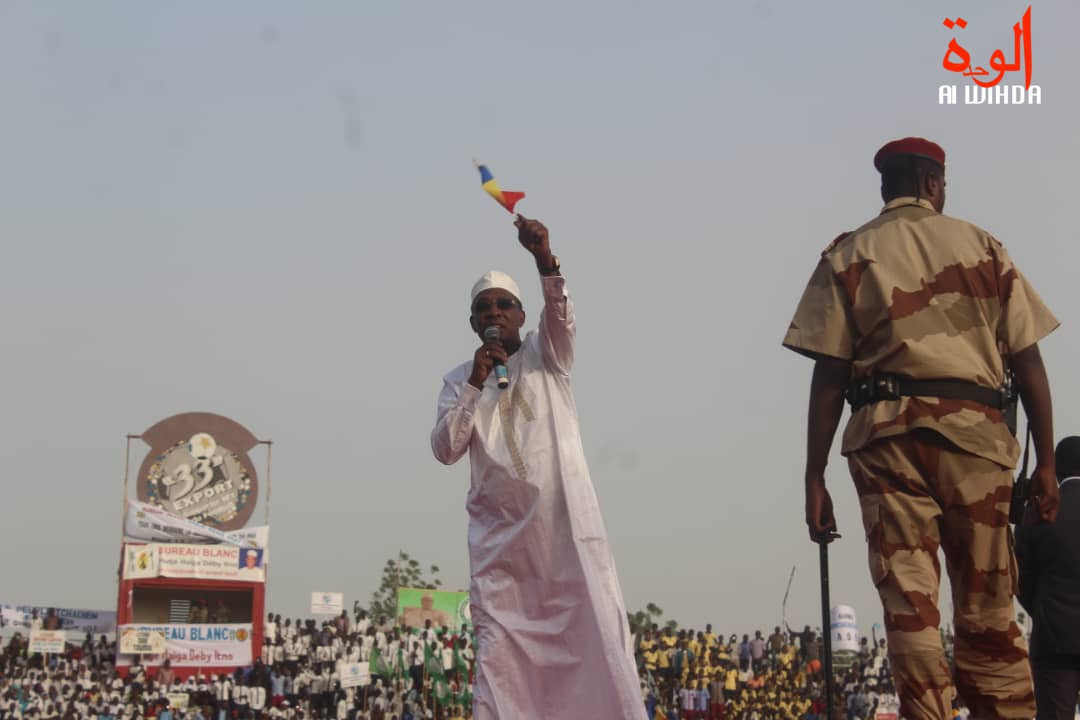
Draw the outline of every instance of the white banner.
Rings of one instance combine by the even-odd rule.
[[[129,499],[125,516],[124,527],[125,539],[129,540],[156,543],[207,543],[230,544],[245,547],[268,548],[269,526],[253,526],[230,532],[224,532],[200,523],[195,522],[169,512],[163,508],[152,504]]]
[[[855,609],[849,606],[839,605],[831,608],[831,638],[832,650],[836,652],[843,651],[858,652],[860,636],[857,626]]]
[[[895,695],[883,695],[879,697],[877,709],[875,715],[875,720],[898,720],[899,716],[899,702]]]
[[[64,631],[42,630],[34,630],[30,632],[29,645],[29,653],[60,654],[65,653],[66,636]]]
[[[173,712],[186,710],[189,706],[190,700],[190,695],[184,691],[180,693],[168,693],[167,697],[169,701],[170,708]]]
[[[317,615],[340,615],[344,608],[344,597],[343,593],[312,592],[311,597],[311,613]]]
[[[123,579],[138,579],[160,577],[265,582],[262,550],[255,548],[242,548],[231,545],[155,544],[144,545],[125,545],[124,568]]]
[[[159,655],[166,652],[166,645],[164,633],[146,630],[138,630],[128,626],[120,633],[119,644],[119,652],[124,654]]]
[[[343,664],[341,671],[340,682],[341,688],[345,688],[370,685],[371,679],[369,667],[369,663],[365,662],[359,663],[349,663]]]
[[[96,637],[103,634],[110,635],[116,631],[117,615],[115,611],[63,608],[51,608],[47,606],[34,606],[0,603],[0,628],[6,632],[13,631],[25,633],[29,632],[34,610],[43,622],[50,608],[59,619],[63,630],[81,634],[90,633]]]
[[[169,624],[165,625],[126,625],[119,628],[121,638],[126,631],[160,633],[165,638],[165,653],[154,655],[139,655],[140,661],[145,666],[159,666],[166,658],[170,660],[173,667],[233,667],[249,665],[252,661],[251,624]],[[117,654],[117,666],[130,666],[135,656],[131,654]]]

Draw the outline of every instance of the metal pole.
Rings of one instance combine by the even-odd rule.
[[[123,481],[122,512],[122,517],[126,514],[129,489],[130,455],[130,447],[133,439],[141,439],[141,435],[131,434],[126,434],[126,440],[125,457]]]
[[[122,574],[123,564],[125,535],[124,528],[126,517],[129,494],[130,452],[130,447],[133,439],[141,439],[141,435],[133,434],[126,434],[126,440],[125,457],[123,483],[121,512],[121,531],[120,535],[121,547],[120,566],[118,574],[118,583]]]
[[[267,449],[266,469],[266,473],[265,477],[267,486],[264,522],[264,525],[269,525],[270,515],[271,485],[272,448],[273,440],[262,440],[257,443],[266,445]]]
[[[787,585],[782,603],[782,623],[786,633],[788,626],[786,619],[786,603],[788,599],[791,585],[796,570],[796,566],[793,566]]]
[[[831,637],[831,620],[829,592],[828,542],[820,542],[819,551],[821,582],[821,597],[823,650],[823,670],[825,677],[826,708],[825,713],[826,720],[833,720],[833,683]]]

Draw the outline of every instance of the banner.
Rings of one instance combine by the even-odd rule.
[[[371,679],[369,663],[364,662],[360,663],[349,663],[343,664],[340,675],[340,685],[342,689],[353,687],[370,685]]]
[[[879,697],[877,709],[875,715],[875,720],[898,720],[899,716],[899,700],[893,695],[883,695]]]
[[[139,654],[140,663],[147,666],[159,666],[166,658],[170,660],[173,667],[233,667],[249,665],[252,661],[252,624],[170,624],[166,625],[121,625],[118,632],[122,638],[126,632],[161,634],[164,638],[165,652],[161,654]],[[117,656],[117,666],[131,666],[135,654],[121,654]]]
[[[245,547],[268,548],[269,526],[254,526],[229,532],[225,532],[171,513],[161,507],[145,502],[128,500],[124,523],[124,532],[126,540],[154,543],[206,543],[229,544]]]
[[[190,695],[184,691],[180,693],[168,693],[167,696],[170,704],[170,708],[173,712],[186,710],[189,706],[190,699]]]
[[[832,607],[830,620],[832,640],[832,651],[837,652],[852,652],[857,653],[859,649],[859,632],[857,627],[855,610],[851,606],[840,605]]]
[[[65,653],[66,635],[64,631],[45,630],[34,630],[30,632],[29,645],[29,653],[58,654]]]
[[[155,544],[144,545],[125,545],[124,580],[160,577],[265,582],[262,549],[242,548],[230,545]]]
[[[340,615],[344,608],[344,597],[343,593],[336,593],[314,592],[311,595],[311,613],[317,615]]]
[[[34,610],[43,621],[50,609],[61,620],[61,628],[74,634],[111,635],[116,631],[117,616],[116,611],[63,608],[44,606],[35,606],[0,603],[0,627],[6,632],[13,631],[29,633]]]
[[[397,625],[423,629],[426,620],[430,620],[435,628],[444,626],[456,632],[466,623],[471,623],[471,615],[469,607],[469,597],[467,592],[459,592],[409,588],[398,588],[398,600]]]
[[[120,633],[119,652],[124,654],[159,655],[167,651],[164,633],[146,630],[138,630],[128,626]]]

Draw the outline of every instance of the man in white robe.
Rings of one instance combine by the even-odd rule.
[[[472,358],[445,376],[431,440],[435,458],[448,465],[470,452],[471,486],[467,499],[471,572],[470,605],[477,639],[474,720],[642,720],[646,718],[620,586],[584,455],[570,382],[575,333],[574,313],[556,257],[551,252],[545,226],[518,215],[518,241],[533,255],[540,273],[544,299],[538,330],[519,337],[525,318],[517,285],[505,273],[487,272],[473,288],[470,326],[483,340],[486,327],[498,326],[499,340],[485,341]],[[510,386],[499,389],[494,364],[506,366]]]

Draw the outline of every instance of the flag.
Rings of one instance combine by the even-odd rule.
[[[465,660],[459,652],[458,645],[456,641],[453,645],[452,652],[453,659],[452,664],[454,669],[468,678],[469,671],[467,662]]]
[[[516,203],[526,195],[522,192],[506,191],[501,190],[487,166],[474,162],[481,176],[482,186],[484,190],[509,212],[513,214]]]
[[[432,651],[430,646],[425,643],[424,648],[424,656],[425,670],[427,674],[435,678],[441,678],[445,679],[441,656],[436,656]]]
[[[432,690],[435,697],[438,702],[443,705],[447,704],[451,697],[450,687],[444,672],[441,657],[432,652],[431,648],[426,642],[424,646],[425,664],[426,673],[432,678]]]
[[[391,675],[391,671],[386,661],[382,656],[379,650],[378,646],[374,646],[370,659],[370,672],[375,675],[379,676],[388,677]]]
[[[460,686],[459,692],[452,695],[451,699],[453,704],[462,706],[464,709],[472,706],[472,694],[469,692],[467,684],[461,683]]]

